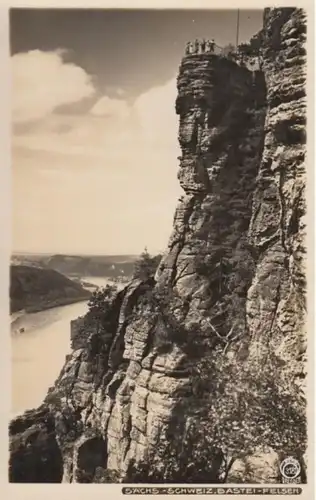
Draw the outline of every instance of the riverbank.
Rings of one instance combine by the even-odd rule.
[[[83,288],[80,284],[73,281],[66,276],[52,269],[44,269],[22,265],[10,265],[10,309],[11,313],[15,313],[24,310],[28,313],[39,312],[50,308],[62,306],[86,300],[91,296],[91,292]]]
[[[11,415],[18,415],[41,404],[45,397],[50,386],[54,384],[64,364],[65,358],[71,351],[71,333],[70,329],[71,321],[85,315],[88,310],[88,300],[79,299],[67,304],[54,305],[50,304],[43,309],[35,311],[23,310],[11,314],[12,396],[12,402]],[[92,284],[97,288],[115,284],[111,279],[102,277],[82,276],[82,280]],[[119,282],[118,288],[125,286]],[[88,297],[92,296],[88,292]]]
[[[87,301],[53,308],[48,310],[32,313],[27,313],[15,319],[11,324],[12,395],[11,414],[20,414],[41,404],[47,393],[49,387],[53,385],[61,370],[67,354],[71,353],[70,336],[70,322],[88,311]],[[24,329],[23,334],[15,334],[17,330]]]
[[[32,306],[28,306],[24,309],[20,311],[17,311],[11,315],[16,314],[20,317],[24,314],[28,314],[46,311],[47,310],[69,305],[74,304],[80,302],[85,302],[90,299],[91,293],[88,293],[82,297],[74,298],[66,297],[62,297],[55,300],[47,304],[41,304]]]

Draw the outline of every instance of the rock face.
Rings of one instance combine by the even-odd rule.
[[[57,483],[61,482],[63,471],[62,457],[56,439],[54,421],[46,408],[41,408],[31,412],[26,412],[23,416],[16,419],[10,424],[10,433],[13,437],[11,441],[11,452],[14,456],[14,460],[10,469],[10,479],[15,482],[30,483],[44,482]]]
[[[279,9],[270,13],[266,19],[263,44],[264,69],[267,86],[267,97],[268,107],[265,128],[264,152],[256,184],[249,235],[249,241],[257,251],[258,257],[254,279],[248,292],[247,309],[248,324],[252,335],[252,348],[258,342],[262,350],[267,344],[297,371],[298,378],[303,370],[303,354],[305,350],[304,322],[305,318],[305,278],[304,259],[305,249],[304,242],[306,221],[305,190],[306,176],[305,172],[306,80],[306,56],[304,44],[306,39],[305,14],[300,10]]]
[[[38,422],[38,409],[11,423],[11,439],[10,480],[20,481],[19,465],[22,459],[27,471],[36,453],[42,455],[48,448],[47,461],[59,479],[62,465],[64,482],[99,482],[100,470],[115,470],[123,481],[132,464],[146,462],[149,453],[168,448],[174,437],[184,435],[187,423],[204,408],[196,381],[196,371],[202,357],[229,356],[236,357],[241,348],[247,357],[263,356],[268,348],[277,351],[294,378],[302,380],[304,369],[304,256],[305,52],[305,20],[303,11],[295,9],[275,9],[266,11],[262,35],[264,70],[252,72],[230,60],[210,53],[187,54],[182,61],[179,73],[176,111],[180,118],[179,137],[182,152],[178,177],[184,193],[176,210],[171,238],[154,280],[132,282],[114,298],[106,327],[100,332],[86,330],[83,335],[73,324],[72,337],[73,352],[43,404],[48,420]],[[42,430],[42,446],[27,448],[24,435],[32,426]],[[219,481],[220,456],[213,455],[210,460],[208,482]],[[35,481],[48,481],[46,473],[37,469]],[[263,482],[276,480],[271,472],[259,478]],[[56,442],[60,455],[55,455]]]

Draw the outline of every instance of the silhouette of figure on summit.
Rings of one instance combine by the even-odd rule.
[[[190,41],[186,42],[185,50],[185,54],[187,55],[192,54],[201,54],[209,52],[209,53],[213,53],[215,50],[216,45],[214,39],[210,40],[206,40],[203,38],[202,40],[196,39],[195,38],[194,42],[190,42]]]

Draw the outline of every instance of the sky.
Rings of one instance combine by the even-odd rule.
[[[43,253],[100,254],[139,254],[146,246],[152,254],[166,249],[171,230],[174,211],[181,192],[177,179],[179,149],[177,137],[178,119],[175,113],[176,77],[187,40],[198,38],[214,39],[219,46],[235,43],[237,11],[156,10],[90,9],[12,9],[10,13],[10,30],[12,85],[12,179],[13,201],[13,251]],[[246,41],[262,27],[262,10],[244,11],[240,12],[240,42]]]

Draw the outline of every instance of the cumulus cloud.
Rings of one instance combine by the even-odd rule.
[[[36,245],[39,250],[41,240],[45,251],[57,251],[59,246],[60,251],[83,251],[137,253],[146,245],[154,251],[165,248],[170,232],[174,207],[181,191],[176,177],[179,148],[177,138],[178,119],[175,113],[176,81],[172,79],[164,85],[150,89],[137,98],[133,104],[129,104],[126,100],[101,96],[88,112],[80,115],[60,114],[52,112],[58,106],[88,96],[93,92],[91,81],[83,70],[64,72],[66,64],[62,63],[60,55],[52,54],[55,62],[51,64],[51,79],[44,76],[47,96],[48,102],[40,96],[39,103],[36,88],[29,83],[27,91],[23,91],[22,78],[14,91],[13,98],[20,122],[38,118],[24,133],[20,131],[13,139],[14,229],[13,233],[15,246],[23,249],[28,247],[30,233],[39,235]],[[57,66],[64,75],[59,81],[52,78],[53,67]],[[31,61],[24,73],[31,71]],[[79,86],[75,90],[75,78]]]
[[[174,78],[162,86],[154,87],[138,97],[134,104],[135,113],[137,114],[142,131],[143,138],[150,144],[159,143],[161,147],[177,144],[177,137],[176,139],[178,119],[175,111],[176,89],[176,79]]]
[[[13,140],[14,146],[20,146],[34,150],[45,150],[52,153],[56,152],[67,155],[83,154],[91,159],[99,157],[111,161],[115,159],[116,163],[125,161],[125,158],[135,154],[139,157],[146,155],[150,157],[161,157],[167,154],[176,155],[178,150],[177,134],[178,120],[175,111],[176,81],[173,79],[163,85],[150,89],[138,97],[131,107],[126,101],[103,96],[94,104],[89,113],[81,115],[50,114],[30,127],[27,133],[16,135]],[[55,82],[50,82],[52,88]]]
[[[110,117],[115,119],[119,118],[120,119],[124,119],[128,117],[130,113],[130,108],[124,100],[114,99],[107,96],[103,96],[100,100],[98,100],[92,108],[91,111],[92,114],[98,116],[103,116]]]
[[[11,58],[12,70],[13,108],[12,113],[14,122],[19,123],[36,120],[48,115],[59,106],[79,101],[84,98],[91,96],[95,91],[90,76],[81,68],[71,63],[65,63],[62,58],[63,54],[62,50],[51,52],[45,52],[38,50],[34,50],[26,53],[20,53],[16,54]]]

